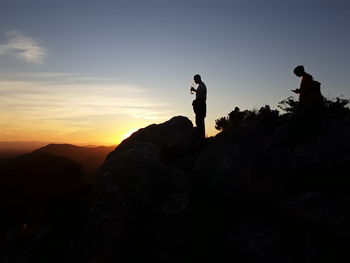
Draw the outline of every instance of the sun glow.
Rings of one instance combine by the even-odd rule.
[[[132,129],[128,131],[128,132],[121,136],[121,141],[125,140],[126,139],[132,135],[132,134],[138,130],[139,129],[134,128],[136,129]]]
[[[3,81],[0,73],[0,95],[1,99],[0,126],[0,141],[37,141],[59,143],[102,145],[116,145],[128,137],[139,128],[145,127],[153,123],[158,123],[169,118],[173,114],[167,109],[165,104],[147,93],[147,89],[137,86],[122,84],[114,80],[107,80],[72,74],[47,73],[29,74],[8,77]]]

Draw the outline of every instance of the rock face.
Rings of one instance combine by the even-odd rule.
[[[122,142],[123,143],[119,144],[116,150],[112,152],[107,156],[107,160],[111,159],[114,155],[118,154],[122,150],[126,149],[136,142],[146,142],[151,143],[157,147],[160,151],[160,157],[168,158],[172,158],[177,157],[182,154],[187,152],[191,146],[191,141],[193,133],[193,125],[191,121],[187,118],[182,116],[177,116],[161,124],[153,124],[144,128],[140,129]]]
[[[93,192],[93,202],[88,213],[86,225],[70,260],[74,262],[133,262],[149,260],[154,260],[160,262],[180,262],[184,260],[189,226],[189,217],[188,212],[189,198],[188,175],[179,169],[165,163],[160,160],[166,158],[167,162],[180,157],[188,151],[193,130],[192,124],[186,117],[175,117],[162,124],[149,126],[136,132],[130,137],[121,143],[108,157],[103,167],[102,175]]]
[[[333,261],[339,257],[348,259],[347,245],[350,240],[349,178],[348,173],[350,165],[350,122],[348,116],[341,119],[327,120],[316,127],[323,127],[313,136],[308,135],[307,139],[299,141],[292,139],[291,131],[299,130],[299,137],[304,126],[297,126],[289,121],[273,127],[261,120],[248,121],[227,132],[220,133],[214,138],[210,138],[200,147],[192,143],[193,126],[186,117],[176,117],[162,124],[150,126],[140,130],[122,143],[109,155],[103,167],[101,175],[92,194],[82,228],[73,241],[64,262],[135,262],[140,261],[171,262],[308,262]]]
[[[80,165],[63,157],[47,154],[48,149],[57,153],[57,146],[51,145],[42,152],[35,152],[17,159],[2,168],[1,201],[0,262],[73,262],[77,263],[94,262],[104,263],[115,262],[265,262],[276,263],[349,261],[348,245],[350,241],[350,173],[350,110],[342,107],[341,114],[329,114],[305,115],[301,113],[285,115],[281,118],[265,106],[265,113],[234,122],[234,126],[205,141],[195,140],[193,124],[185,117],[179,116],[161,124],[153,124],[134,133],[107,156],[88,201],[82,189]],[[78,213],[83,201],[84,210]]]
[[[348,191],[350,180],[348,173],[350,166],[350,154],[347,149],[350,144],[350,122],[336,120],[328,123],[320,133],[304,142],[290,145],[285,126],[272,129],[260,122],[249,122],[228,133],[218,135],[213,142],[205,148],[197,160],[193,172],[198,183],[194,186],[196,226],[199,230],[197,238],[204,241],[202,247],[215,252],[206,256],[217,258],[217,254],[222,256],[221,260],[229,259],[241,262],[318,262],[324,260],[328,261],[337,256],[348,257],[344,244],[350,240],[350,211],[348,205],[350,198]],[[203,237],[200,231],[207,225],[212,226]],[[200,217],[210,211],[205,223],[200,221]]]

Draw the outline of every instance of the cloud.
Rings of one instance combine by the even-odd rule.
[[[43,60],[46,56],[47,52],[47,49],[39,44],[36,40],[17,31],[6,32],[7,39],[4,44],[0,44],[0,55],[14,55],[25,61],[29,63],[39,64],[43,62]]]
[[[172,105],[155,96],[151,91],[141,86],[121,83],[110,79],[71,73],[54,73],[20,74],[16,77],[2,77],[0,71],[0,140],[40,140],[58,142],[83,143],[98,143],[111,144],[119,142],[129,130],[141,128],[155,122],[162,122],[174,115]]]
[[[158,120],[171,116],[172,112],[169,108],[170,105],[154,98],[148,90],[142,87],[120,83],[108,79],[100,78],[105,81],[97,82],[98,78],[81,75],[50,73],[43,73],[42,78],[37,75],[26,80],[22,76],[20,80],[9,79],[0,81],[0,95],[2,110],[6,112],[12,112],[18,115],[30,117],[34,119],[49,119],[53,121],[66,122],[75,121],[80,118],[84,118],[88,116],[92,118],[101,116],[120,115],[128,116],[128,118]]]

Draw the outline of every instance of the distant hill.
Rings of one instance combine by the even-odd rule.
[[[6,221],[10,222],[22,220],[22,222],[31,221],[40,222],[48,216],[48,208],[51,207],[53,202],[63,201],[72,202],[78,202],[82,194],[89,190],[84,186],[83,175],[80,165],[74,161],[68,158],[44,153],[31,153],[21,155],[10,160],[1,166],[0,189],[0,203],[3,214],[0,222]]]
[[[50,144],[29,153],[14,152],[0,154],[0,240],[1,244],[6,243],[6,253],[17,254],[22,250],[17,238],[7,239],[7,231],[12,228],[13,237],[27,229],[26,234],[43,231],[45,239],[39,246],[40,250],[36,251],[35,246],[31,252],[34,257],[46,255],[48,257],[57,250],[62,249],[60,245],[65,244],[70,234],[76,227],[79,217],[79,212],[86,201],[96,177],[96,171],[103,163],[107,154],[116,147],[83,147],[67,144]],[[21,239],[22,245],[32,239]],[[0,244],[0,252],[5,248]],[[0,263],[3,260],[0,255]],[[47,248],[46,244],[51,244]],[[35,262],[30,260],[26,262]]]
[[[0,141],[0,165],[1,165],[5,163],[14,158],[23,154],[29,153],[36,149],[48,144],[48,142],[41,142],[31,141],[27,142],[19,141],[4,142]]]
[[[38,218],[42,218],[41,213],[47,213],[47,206],[49,202],[60,202],[63,200],[77,200],[88,193],[95,180],[97,169],[101,166],[109,152],[113,151],[114,146],[106,147],[102,146],[96,147],[84,147],[67,144],[50,144],[29,153],[17,153],[0,154],[0,207],[4,208],[5,214],[9,215],[9,222],[14,218],[20,219],[28,216],[30,211],[34,211]]]
[[[29,141],[14,141],[6,142],[0,141],[0,155],[16,154],[17,155],[25,153],[28,153],[43,146],[48,144],[49,142]]]
[[[95,173],[96,169],[100,167],[103,163],[108,153],[114,150],[116,146],[108,146],[88,147],[78,146],[70,144],[49,144],[41,148],[35,150],[31,153],[45,153],[54,155],[61,156],[68,158],[78,163],[82,166],[82,171],[86,173],[91,175],[91,174]]]

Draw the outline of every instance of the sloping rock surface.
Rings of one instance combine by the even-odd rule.
[[[188,210],[189,198],[188,175],[179,169],[164,163],[160,160],[160,156],[166,156],[169,161],[172,156],[180,157],[188,151],[193,130],[192,124],[186,117],[176,117],[160,125],[152,125],[138,131],[125,140],[108,156],[103,168],[102,174],[93,192],[93,200],[88,212],[87,219],[82,235],[70,259],[75,262],[134,262],[147,260],[155,260],[161,262],[179,262],[184,260],[184,253],[177,253],[186,250],[186,240],[188,236],[189,220]]]
[[[192,141],[193,126],[186,117],[175,117],[167,122],[141,129],[121,144],[108,156],[97,184],[92,194],[92,199],[82,228],[74,241],[67,255],[66,262],[131,262],[151,260],[155,262],[233,262],[310,262],[333,261],[338,258],[349,258],[346,247],[350,239],[349,179],[350,155],[350,123],[348,117],[341,120],[328,120],[321,130],[302,141],[291,140],[291,130],[288,123],[273,128],[262,121],[249,121],[228,132],[218,134],[215,138],[208,138],[200,147]]]

